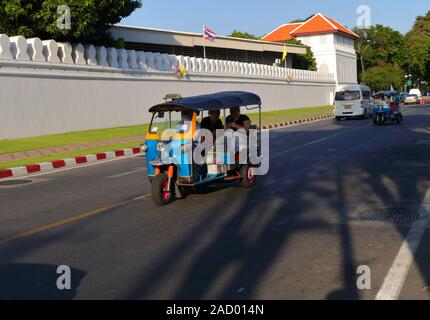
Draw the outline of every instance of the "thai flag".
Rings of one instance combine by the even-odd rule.
[[[216,33],[209,28],[205,26],[203,28],[203,39],[209,41],[213,43],[215,42],[216,34]]]

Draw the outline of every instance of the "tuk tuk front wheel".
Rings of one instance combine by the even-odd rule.
[[[168,186],[168,178],[166,174],[162,173],[159,174],[153,178],[151,186],[151,193],[153,201],[159,206],[163,206],[168,204],[174,200],[175,194],[174,189],[171,188],[171,190],[167,192]],[[171,181],[172,184],[174,184],[174,181]]]
[[[248,164],[244,165],[242,165],[240,170],[241,182],[241,186],[245,188],[250,188],[254,186],[256,178],[254,174],[254,168]]]
[[[400,116],[397,116],[396,119],[397,124],[400,124],[401,123],[401,119]]]

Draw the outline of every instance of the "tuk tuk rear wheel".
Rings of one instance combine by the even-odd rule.
[[[168,185],[168,178],[166,174],[162,173],[159,174],[153,178],[151,186],[151,193],[153,201],[159,206],[163,206],[168,204],[174,200],[175,192],[171,189],[168,193],[167,189]],[[172,181],[172,184],[174,184],[174,181]]]
[[[246,165],[242,165],[240,169],[241,182],[241,186],[245,188],[252,188],[255,184],[256,177],[255,177],[254,173],[254,169],[251,165],[247,164]]]

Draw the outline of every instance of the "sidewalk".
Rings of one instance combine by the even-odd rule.
[[[94,148],[120,144],[125,143],[134,143],[139,144],[143,142],[146,136],[134,136],[132,137],[120,138],[103,141],[71,145],[33,150],[11,153],[4,154],[0,154],[0,162],[14,161],[43,156],[49,156],[68,152],[72,152]]]

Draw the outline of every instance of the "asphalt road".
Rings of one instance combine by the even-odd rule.
[[[430,107],[407,107],[404,124],[375,127],[370,120],[325,121],[271,132],[270,174],[259,178],[256,188],[246,190],[236,184],[218,185],[162,208],[156,207],[148,195],[149,187],[141,156],[23,179],[28,181],[0,183],[0,299],[26,298],[85,299],[375,299],[414,225],[410,222],[370,221],[363,218],[368,214],[388,208],[412,211],[421,208],[430,184]],[[430,299],[430,269],[430,232],[425,228],[423,236],[399,295],[399,299]],[[72,271],[72,290],[59,291],[56,287],[58,265],[69,265]],[[364,265],[371,269],[371,289],[360,290],[357,286],[357,268]]]

